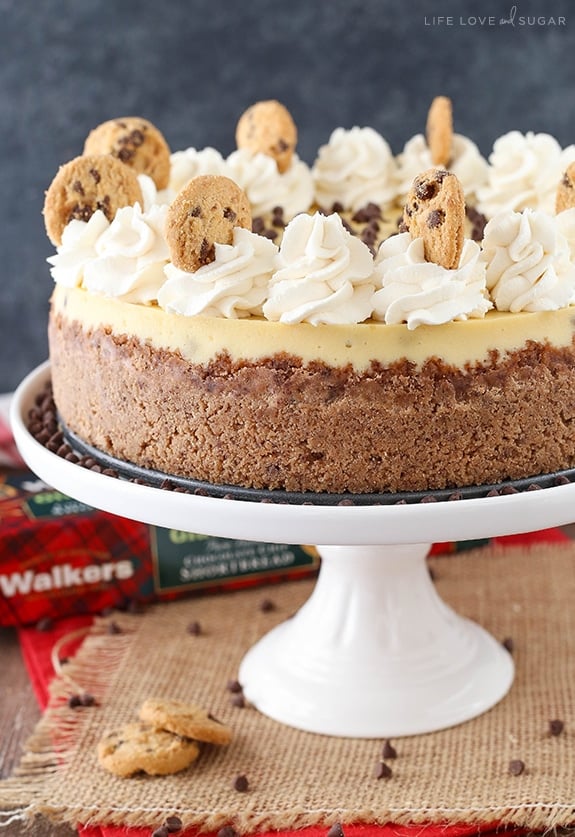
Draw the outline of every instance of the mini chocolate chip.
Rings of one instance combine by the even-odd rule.
[[[85,192],[82,184],[80,180],[76,180],[73,185],[72,189],[84,197],[85,193]]]
[[[123,632],[122,628],[114,621],[110,621],[107,626],[107,633],[111,635],[115,635],[122,634]]]
[[[96,705],[96,700],[94,696],[86,692],[79,695],[80,705],[87,707]]]
[[[227,690],[233,693],[240,693],[244,690],[241,684],[237,679],[230,679],[227,684]]]
[[[243,693],[238,693],[234,694],[230,702],[233,707],[240,708],[245,708],[245,701]]]
[[[502,646],[511,654],[513,653],[514,649],[514,642],[512,638],[510,637],[505,637],[502,642]]]
[[[45,632],[51,630],[54,625],[54,621],[49,617],[44,617],[37,622],[35,626],[37,630],[41,632]]]
[[[144,135],[140,129],[134,129],[129,136],[129,140],[133,145],[137,147],[141,146],[144,142]]]
[[[519,759],[516,759],[509,762],[509,772],[511,775],[518,776],[522,774],[525,770],[525,765],[523,761]]]
[[[570,179],[567,173],[568,172],[565,172],[562,179],[562,185],[563,185],[568,188],[573,188],[573,184]]]
[[[435,229],[439,227],[444,223],[445,219],[445,211],[436,209],[430,211],[427,217],[427,226],[431,229]]]
[[[202,217],[202,211],[200,206],[198,205],[189,211],[189,217]]]
[[[134,156],[135,153],[134,150],[124,146],[116,152],[116,156],[120,161],[125,163],[130,161]]]
[[[199,256],[199,260],[201,264],[205,264],[209,263],[213,261],[215,256],[215,248],[214,244],[210,244],[208,240],[204,238],[201,244]]]
[[[238,832],[231,826],[225,826],[220,828],[217,833],[217,837],[239,837]]]
[[[377,764],[374,774],[376,779],[388,779],[392,777],[392,771],[390,767],[384,762],[382,761]]]
[[[270,612],[276,610],[276,604],[270,599],[266,598],[260,601],[259,608],[261,612]]]
[[[289,149],[290,145],[287,141],[282,138],[280,138],[277,143],[277,147],[279,151],[285,151]]]
[[[234,778],[233,786],[236,791],[243,792],[247,792],[249,788],[249,783],[247,777],[243,774],[239,774]]]
[[[76,708],[82,705],[81,697],[77,694],[73,694],[68,698],[67,705],[71,708]]]
[[[554,719],[549,722],[549,731],[552,736],[559,736],[563,732],[564,726],[564,722],[559,719]]]
[[[329,829],[327,833],[327,837],[344,837],[344,831],[341,823],[337,822],[332,825]]]
[[[223,211],[223,217],[228,220],[232,222],[236,220],[237,216],[237,213],[230,207],[226,207]]]
[[[264,231],[265,225],[264,219],[260,216],[255,216],[257,217],[252,218],[252,232],[258,234]]]
[[[391,743],[391,742],[388,738],[384,743],[382,750],[382,757],[385,761],[385,759],[393,759],[397,758],[397,752],[395,748]]]
[[[156,828],[152,833],[152,837],[168,837],[169,833],[170,833],[168,827],[164,824]]]
[[[177,816],[173,815],[168,817],[167,817],[164,824],[167,828],[169,833],[176,833],[182,829],[182,820]]]
[[[90,175],[91,175],[97,185],[101,180],[101,176],[98,170],[94,168],[93,168],[89,170]]]
[[[187,633],[191,635],[198,636],[202,634],[202,630],[201,625],[199,621],[193,621],[188,624],[186,629]]]
[[[420,200],[426,201],[431,199],[437,194],[438,190],[436,183],[427,181],[423,181],[415,183],[415,193]]]

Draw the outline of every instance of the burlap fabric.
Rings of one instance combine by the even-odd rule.
[[[178,814],[185,824],[212,830],[231,823],[242,833],[335,822],[396,823],[512,823],[535,829],[549,829],[575,821],[575,545],[537,545],[527,548],[494,546],[433,560],[439,593],[460,613],[476,620],[498,638],[513,637],[517,673],[511,692],[499,705],[479,718],[449,730],[394,740],[397,752],[391,779],[376,779],[373,772],[381,753],[381,741],[334,738],[295,731],[260,715],[255,709],[233,707],[227,685],[247,648],[268,629],[291,614],[309,595],[313,582],[305,581],[156,606],[142,615],[114,614],[124,633],[113,635],[106,630],[106,620],[98,621],[77,654],[52,684],[51,704],[32,737],[17,775],[0,785],[0,808],[13,807],[15,816],[30,817],[39,812],[68,823],[156,825],[167,815]],[[139,703],[152,694],[197,701],[234,728],[234,740],[228,748],[207,747],[191,768],[171,777],[118,779],[98,767],[94,747],[104,731],[135,718]],[[65,700],[79,686],[96,696],[99,706],[70,709]],[[251,790],[242,794],[232,788],[235,775],[246,774]],[[519,777],[508,772],[512,759],[522,759],[526,769]],[[562,719],[566,726],[560,736],[549,733],[549,720]],[[264,595],[273,598],[277,609],[264,613],[259,606]],[[196,619],[204,629],[200,637],[188,633],[187,626]]]

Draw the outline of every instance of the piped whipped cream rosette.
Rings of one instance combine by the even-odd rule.
[[[203,315],[233,319],[262,314],[262,305],[267,297],[269,282],[273,272],[277,248],[273,242],[246,229],[236,227],[233,232],[233,244],[214,243],[215,256],[213,261],[203,265],[193,273],[182,270],[169,263],[165,268],[166,280],[158,294],[158,304],[168,312],[186,316]]]
[[[476,144],[469,138],[460,134],[454,134],[452,141],[452,153],[449,164],[445,167],[458,177],[467,198],[473,200],[481,188],[486,185],[488,173],[488,163],[481,154]],[[401,153],[397,156],[398,178],[399,185],[398,190],[403,199],[408,193],[414,178],[420,172],[430,168],[433,164],[430,149],[423,134],[415,134],[405,145]]]
[[[486,224],[483,246],[483,259],[486,265],[486,282],[497,310],[513,312],[557,310],[568,305],[573,301],[575,293],[575,265],[572,260],[568,241],[562,233],[555,217],[541,211],[526,209],[521,212],[501,213]]]
[[[553,214],[556,192],[556,186],[569,163],[575,160],[575,146],[571,145],[563,149],[554,137],[548,134],[541,133],[512,131],[496,139],[490,157],[486,184],[478,190],[478,209],[490,218],[503,211],[520,211],[527,208],[542,210]]]
[[[229,176],[243,189],[248,197],[254,217],[265,215],[278,206],[282,207],[285,220],[289,221],[299,213],[308,211],[312,204],[314,191],[312,175],[309,166],[294,153],[289,166],[284,172],[280,172],[273,158],[261,152],[253,152],[247,149],[238,149],[229,155],[226,161]]]
[[[425,259],[423,238],[412,239],[410,233],[401,233],[389,238],[381,244],[375,259],[375,272],[381,287],[375,292],[373,318],[388,324],[406,323],[408,329],[412,330],[422,325],[437,325],[457,320],[466,320],[470,318],[482,318],[492,306],[486,292],[486,269],[481,260],[481,249],[475,241],[465,239],[458,266],[452,270]]]
[[[269,297],[263,306],[264,316],[269,320],[290,324],[306,322],[316,325],[323,323],[336,324],[347,324],[363,322],[371,316],[374,289],[372,254],[367,246],[348,232],[337,215],[325,216],[319,212],[312,215],[300,215],[291,221],[286,228],[276,262],[276,269],[270,281]]]
[[[164,234],[167,206],[154,205],[145,213],[138,203],[118,210],[112,222],[108,222],[103,213],[98,209],[88,221],[73,220],[66,226],[56,255],[49,258],[52,276],[57,283],[70,287],[82,286],[91,292],[119,298],[127,302],[149,304],[156,300],[158,290],[165,281],[163,270],[169,258],[169,253]]]
[[[338,128],[333,131],[327,144],[320,147],[317,157],[312,167],[312,171],[315,188],[315,202],[321,207],[330,211],[334,204],[339,204],[348,210],[357,211],[372,202],[383,208],[393,203],[398,194],[397,166],[388,142],[373,128],[356,126],[350,129]]]

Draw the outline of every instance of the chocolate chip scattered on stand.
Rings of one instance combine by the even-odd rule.
[[[376,779],[390,779],[393,774],[391,768],[385,762],[381,761],[376,766],[375,770],[374,775]]]
[[[264,613],[273,611],[277,608],[275,604],[270,598],[264,598],[260,603],[259,608]]]
[[[382,757],[384,760],[397,758],[397,751],[388,738],[383,744],[382,753]]]
[[[200,636],[202,633],[202,628],[200,622],[196,620],[189,623],[187,626],[186,630],[188,634],[196,636]]]
[[[217,831],[217,837],[239,837],[238,832],[231,826],[224,826]]]
[[[170,833],[166,825],[162,823],[162,825],[155,829],[152,833],[151,837],[168,837],[169,833]]]
[[[233,787],[236,791],[244,793],[249,790],[249,783],[247,777],[243,774],[238,774],[235,778],[233,783]]]
[[[337,822],[332,825],[329,829],[327,833],[327,837],[344,837],[344,831],[341,823]]]
[[[111,635],[117,635],[123,633],[121,626],[115,621],[110,621],[107,625],[107,633]]]
[[[550,735],[555,737],[560,735],[564,729],[564,722],[559,719],[554,719],[549,721],[549,729]]]
[[[243,692],[235,693],[232,697],[230,702],[233,707],[240,708],[244,708],[246,704]]]
[[[46,617],[39,620],[36,624],[36,629],[40,632],[46,632],[51,630],[54,625],[54,621],[50,617]]]
[[[176,833],[182,829],[182,822],[180,818],[175,815],[167,817],[164,824],[168,830],[169,833]]]
[[[522,774],[525,770],[525,764],[522,760],[518,759],[510,760],[509,767],[509,772],[511,775],[518,776]]]
[[[230,679],[227,684],[227,690],[233,693],[240,693],[244,690],[241,684],[237,679]]]
[[[502,644],[505,649],[511,654],[513,653],[514,649],[514,642],[512,638],[511,637],[507,637],[503,639]]]

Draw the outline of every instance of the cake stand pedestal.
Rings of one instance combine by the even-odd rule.
[[[425,559],[431,543],[499,536],[567,524],[574,520],[575,484],[571,483],[533,491],[460,501],[376,506],[320,506],[262,503],[172,492],[95,473],[58,457],[36,441],[26,429],[26,416],[50,375],[47,363],[30,374],[19,387],[12,402],[11,419],[15,440],[28,466],[49,485],[99,509],[158,526],[215,536],[279,543],[318,544],[322,559],[319,577],[310,598],[296,614],[266,635],[245,654],[238,674],[246,696],[261,712],[283,723],[312,732],[347,737],[392,737],[429,732],[470,720],[495,705],[509,691],[514,673],[511,655],[479,625],[458,615],[441,600],[429,575]]]

